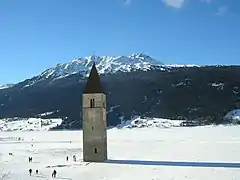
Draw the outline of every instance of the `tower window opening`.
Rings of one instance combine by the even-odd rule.
[[[95,148],[94,151],[95,154],[97,154],[97,148]]]
[[[90,107],[93,108],[95,107],[95,99],[90,99]]]

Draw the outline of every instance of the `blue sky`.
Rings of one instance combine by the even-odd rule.
[[[0,80],[0,84],[13,83],[29,78],[58,63],[69,61],[75,57],[82,57],[92,55],[94,51],[96,55],[129,55],[133,53],[145,53],[167,64],[240,64],[240,0],[0,0],[0,60],[1,64],[0,69],[1,75]]]

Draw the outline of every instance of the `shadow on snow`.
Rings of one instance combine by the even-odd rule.
[[[108,160],[104,163],[115,164],[125,164],[132,165],[144,165],[161,166],[172,166],[189,167],[209,167],[234,168],[240,168],[240,163],[214,162],[192,162],[174,161],[157,161],[139,160]]]

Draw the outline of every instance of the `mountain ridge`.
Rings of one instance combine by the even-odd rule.
[[[94,60],[99,73],[100,74],[115,73],[120,71],[123,72],[128,72],[138,70],[149,71],[147,70],[157,69],[165,71],[175,67],[201,67],[197,65],[165,64],[160,61],[153,58],[145,54],[141,53],[134,53],[130,55],[118,56],[89,56],[85,57],[75,58],[73,60],[61,63],[58,63],[54,66],[46,69],[40,73],[34,76],[27,79],[29,83],[24,86],[27,87],[44,80],[49,79],[53,80],[54,79],[58,79],[66,77],[75,74],[79,73],[87,77]],[[11,84],[11,86],[6,84],[1,86],[0,85],[0,89],[10,88],[16,84]],[[24,82],[25,80],[21,81]]]
[[[129,56],[92,56],[76,58],[68,62],[63,63],[59,63],[55,66],[47,69],[40,74],[40,76],[44,76],[47,78],[51,77],[56,78],[58,78],[62,76],[70,75],[78,73],[82,73],[86,75],[87,76],[90,69],[94,61],[98,70],[99,74],[112,73],[114,73],[118,71],[123,71],[121,72],[129,71],[132,69],[130,68],[137,69],[146,70],[147,68],[148,70],[151,65],[165,65],[159,61],[156,60],[147,55],[140,53],[135,53]]]

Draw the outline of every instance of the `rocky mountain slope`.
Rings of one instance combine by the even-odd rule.
[[[129,56],[92,56],[81,58],[76,58],[69,62],[58,64],[54,67],[48,69],[33,78],[30,79],[25,86],[27,87],[45,80],[55,80],[67,77],[68,76],[76,74],[80,74],[84,76],[88,76],[89,71],[92,66],[93,62],[95,62],[97,69],[98,67],[99,74],[103,74],[121,72],[128,72],[136,70],[142,70],[144,71],[149,70],[154,67],[154,68],[158,68],[164,70],[168,67],[162,67],[164,64],[144,54],[139,53],[137,54],[133,54]]]
[[[102,82],[108,97],[108,109],[109,125],[118,125],[122,119],[128,120],[134,115],[139,115],[145,117],[158,117],[171,119],[192,120],[206,124],[211,123],[223,123],[225,115],[229,112],[240,107],[240,66],[209,66],[203,67],[193,66],[165,65],[143,54],[134,54],[130,56],[120,57],[93,57],[101,76]],[[0,118],[20,117],[25,118],[33,117],[38,118],[40,113],[51,112],[45,114],[44,118],[63,118],[63,124],[56,128],[68,128],[75,129],[81,127],[81,94],[86,81],[86,77],[91,64],[90,58],[81,58],[64,64],[60,64],[53,68],[48,69],[39,75],[19,83],[11,87],[0,90]]]
[[[156,69],[163,71],[167,71],[175,67],[198,67],[195,65],[165,65],[161,62],[154,59],[147,55],[140,53],[136,53],[129,56],[92,56],[81,58],[76,58],[69,62],[58,64],[54,67],[50,68],[46,70],[40,74],[32,78],[25,81],[25,87],[31,86],[42,81],[49,81],[49,80],[53,81],[70,76],[75,74],[79,74],[85,77],[89,75],[90,68],[91,68],[94,61],[98,70],[99,74],[113,74],[117,72],[130,72],[138,70],[145,71]]]

